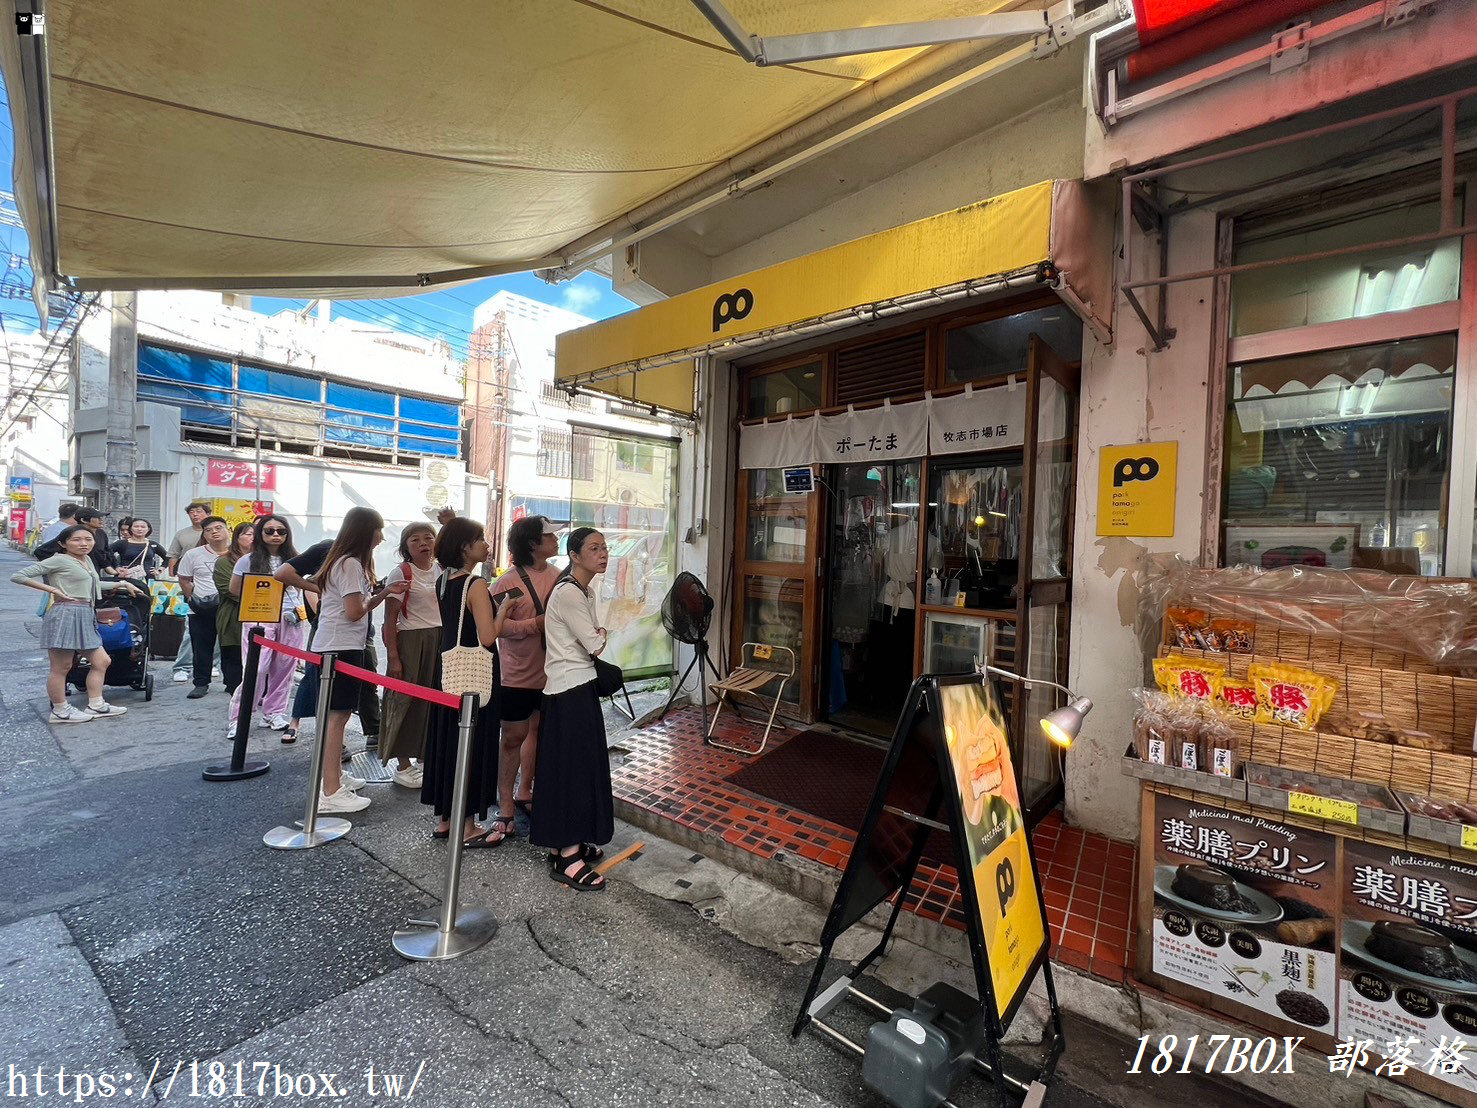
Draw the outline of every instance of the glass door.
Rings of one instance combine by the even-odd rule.
[[[823,710],[832,722],[878,736],[892,736],[912,681],[916,617],[920,599],[919,568],[921,461],[886,464],[833,465],[826,468],[829,583],[821,664],[824,691]]]

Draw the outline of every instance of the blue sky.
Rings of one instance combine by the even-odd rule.
[[[358,318],[428,337],[443,337],[465,358],[475,307],[499,291],[509,291],[599,320],[628,310],[634,306],[614,292],[608,279],[588,272],[563,285],[551,286],[530,273],[481,280],[467,285],[413,296],[363,301],[334,301],[333,316]],[[29,290],[31,279],[26,232],[20,227],[0,226],[0,242],[4,243],[7,264],[0,285]],[[0,299],[0,316],[11,333],[37,330],[38,320],[29,298],[8,293]],[[0,189],[8,193],[12,188],[13,134],[8,103],[0,85]],[[286,308],[302,308],[306,301],[258,297],[252,308],[270,315]],[[14,205],[0,205],[0,212],[14,214]]]

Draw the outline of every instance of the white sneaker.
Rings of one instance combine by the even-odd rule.
[[[234,740],[237,732],[237,724],[228,724],[225,731],[225,736],[227,740]]]
[[[271,731],[283,731],[288,727],[290,720],[284,715],[278,715],[268,720],[268,725]]]
[[[423,784],[423,767],[413,763],[409,769],[403,770],[398,769],[394,772],[393,779],[394,783],[408,788],[417,789],[421,788]]]
[[[128,708],[104,702],[100,706],[86,705],[83,712],[92,718],[108,718],[119,717],[127,713]]]
[[[346,771],[341,771],[341,777],[342,787],[350,790],[356,792],[364,788],[367,784],[366,780]]]
[[[191,679],[190,674],[185,671],[175,670],[172,679],[174,683],[183,683]]]
[[[369,806],[371,802],[369,798],[359,795],[342,786],[336,793],[329,795],[320,794],[318,807],[320,813],[344,813],[361,811]]]
[[[213,667],[212,672],[212,677],[219,680],[222,676],[221,670],[217,667]]]
[[[53,724],[69,724],[89,722],[93,717],[86,713],[79,710],[68,702],[60,708],[53,706],[49,714],[49,722]]]

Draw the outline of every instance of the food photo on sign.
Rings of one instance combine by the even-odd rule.
[[[1349,839],[1345,844],[1342,956],[1339,985],[1339,1023],[1341,1038],[1370,1041],[1369,1054],[1380,1056],[1370,1066],[1385,1065],[1391,1057],[1412,1056],[1417,1067],[1456,1038],[1470,1044],[1477,1040],[1477,867]],[[1477,1093],[1477,1078],[1470,1055],[1447,1067],[1435,1067],[1434,1078],[1470,1093]]]
[[[1155,832],[1152,966],[1154,973],[1315,1033],[1333,1036],[1336,995],[1335,906],[1337,895],[1334,836],[1156,793],[1153,799]]]

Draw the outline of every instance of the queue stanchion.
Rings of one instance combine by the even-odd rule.
[[[395,931],[392,939],[395,950],[408,959],[420,961],[449,960],[480,948],[496,935],[499,925],[489,910],[477,908],[458,913],[458,903],[471,746],[477,717],[478,698],[470,693],[461,697],[458,741],[451,809],[448,815],[448,834],[449,857],[445,891],[437,920],[410,919],[407,927]]]
[[[320,673],[314,742],[307,802],[301,828],[286,826],[275,827],[264,835],[264,844],[277,849],[309,849],[340,838],[351,830],[352,824],[347,820],[334,817],[318,817],[318,806],[321,793],[324,764],[324,745],[331,693],[335,670],[335,652],[323,651],[320,658]]]
[[[256,686],[260,664],[261,643],[266,631],[260,627],[253,627],[249,633],[245,664],[239,689],[240,707],[230,763],[206,766],[201,775],[207,781],[232,781],[252,778],[267,773],[271,764],[264,760],[247,761],[245,757],[251,722]]]

